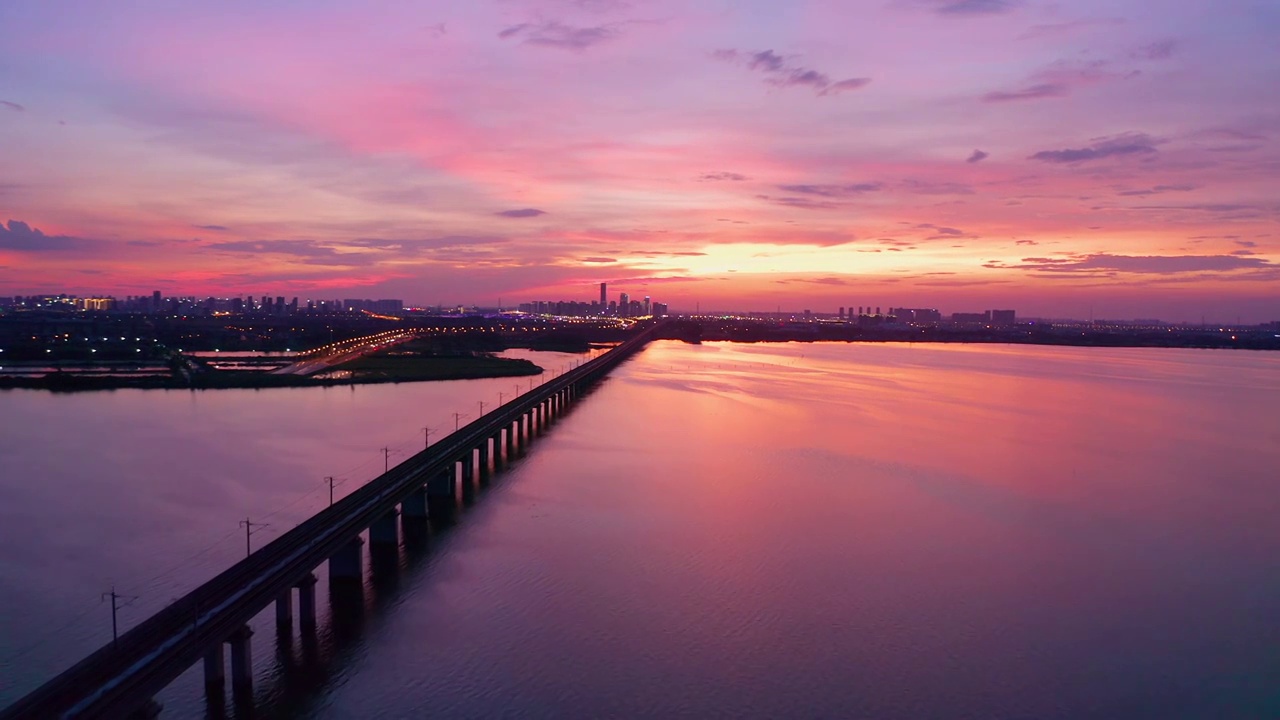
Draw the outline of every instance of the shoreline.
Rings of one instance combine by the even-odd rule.
[[[461,366],[453,362],[449,368],[425,369],[420,363],[409,372],[403,371],[399,374],[368,374],[337,378],[320,378],[305,376],[258,373],[212,371],[195,375],[189,379],[176,376],[113,377],[88,374],[51,373],[38,377],[0,377],[0,391],[29,389],[61,393],[105,391],[128,389],[157,390],[228,390],[325,387],[498,378],[503,377],[525,377],[544,373],[545,369],[529,360],[504,358],[476,358],[472,364]],[[343,371],[340,366],[333,371]]]
[[[39,377],[0,377],[0,392],[11,390],[44,390],[56,393],[107,391],[122,389],[166,390],[193,390],[258,389],[328,387],[532,376],[543,373],[545,369],[526,359],[490,358],[467,358],[469,365],[458,366],[455,358],[434,358],[455,361],[450,369],[425,369],[420,362],[405,368],[384,370],[382,374],[368,374],[358,368],[348,371],[367,374],[340,378],[215,371],[196,375],[189,379],[172,376],[125,377],[69,373],[48,373]],[[956,345],[999,345],[1120,349],[1129,348],[1220,350],[1265,352],[1280,350],[1280,345],[1259,345],[1228,342],[1189,342],[1187,338],[1141,338],[1130,336],[1093,335],[1087,338],[986,336],[945,338],[893,337],[832,338],[783,333],[750,333],[750,337],[732,337],[717,333],[703,333],[701,337],[671,337],[661,338],[694,344],[721,342],[756,344],[806,343]],[[337,366],[328,372],[343,371],[344,366]],[[356,366],[366,358],[351,361]]]

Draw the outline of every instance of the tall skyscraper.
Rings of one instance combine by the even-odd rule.
[[[600,304],[602,308],[607,307],[607,283],[601,281],[600,286]]]
[[[643,303],[643,315],[648,316],[652,314],[651,309],[651,296],[645,296]]]
[[[629,316],[630,300],[628,293],[620,293],[619,310],[619,314],[624,317]]]

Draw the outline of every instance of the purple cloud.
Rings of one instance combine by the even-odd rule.
[[[392,259],[427,257],[439,261],[475,261],[488,250],[488,246],[506,243],[507,239],[498,237],[461,235],[411,239],[359,238],[340,241],[290,240],[242,240],[215,242],[204,245],[204,249],[215,253],[256,255],[269,254],[286,256],[301,264],[338,267],[371,266]],[[352,248],[362,248],[364,252],[352,252]]]
[[[1010,265],[993,260],[983,266],[995,269],[1025,269],[1046,273],[1064,273],[1101,274],[1114,272],[1163,275],[1183,273],[1226,272],[1241,270],[1274,267],[1268,259],[1233,255],[1169,256],[1130,256],[1099,253],[1067,258],[1023,258],[1022,264]]]
[[[767,72],[779,72],[783,70],[784,64],[783,57],[776,55],[771,49],[751,54],[751,58],[748,64],[748,68],[754,70],[761,70]]]
[[[713,57],[720,60],[737,63],[745,61],[746,69],[761,72],[767,76],[765,82],[776,87],[789,87],[800,86],[811,87],[820,96],[833,95],[862,88],[871,82],[871,78],[859,77],[833,81],[829,74],[815,70],[788,64],[785,58],[770,50],[751,52],[741,52],[730,49],[723,49],[712,52]]]
[[[521,209],[516,209],[497,212],[495,215],[508,218],[527,218],[540,216],[546,214],[546,211],[533,208],[525,208]]]
[[[871,82],[871,78],[851,78],[832,83],[821,91],[820,95],[831,95],[846,91],[859,89],[866,86]]]
[[[806,197],[787,196],[779,197],[774,197],[766,195],[757,195],[756,197],[760,199],[770,201],[780,205],[801,209],[812,210],[827,210],[840,208],[840,204],[829,201],[816,200]]]
[[[1158,153],[1156,146],[1159,141],[1144,133],[1128,133],[1114,137],[1097,139],[1090,147],[1036,152],[1029,159],[1058,164],[1071,164],[1119,157],[1148,156]]]
[[[934,231],[935,235],[927,239],[938,239],[944,237],[956,237],[965,235],[965,231],[952,227],[940,226],[930,223],[923,223],[913,226],[918,229],[926,229]]]
[[[1176,185],[1157,185],[1151,188],[1135,190],[1124,191],[1117,193],[1120,196],[1146,196],[1171,192],[1189,192],[1198,189],[1198,186],[1186,184],[1178,184]]]
[[[729,172],[715,172],[713,173],[705,173],[698,178],[699,181],[745,181],[749,179],[747,176],[737,173]]]
[[[25,107],[17,103],[9,101],[0,100],[0,106],[8,108],[16,112],[25,112]]]
[[[1155,60],[1168,59],[1174,55],[1178,47],[1178,41],[1171,39],[1167,39],[1149,44],[1137,49],[1132,53],[1132,57],[1136,59]]]
[[[1012,91],[993,91],[982,96],[981,101],[988,103],[995,103],[1015,101],[1065,97],[1068,93],[1068,89],[1065,85],[1054,83],[1043,83]]]
[[[831,84],[830,78],[826,75],[816,71],[799,68],[790,71],[783,77],[770,80],[773,84],[781,86],[807,85],[821,91]]]
[[[989,157],[989,153],[983,151],[979,149],[975,149],[971,155],[966,159],[966,163],[974,164],[982,161]]]
[[[802,184],[780,185],[779,189],[785,192],[812,195],[835,198],[854,196],[881,190],[884,186],[880,183],[859,183],[846,185],[824,184]]]
[[[224,232],[230,229],[226,226],[218,225],[193,225],[194,228],[218,232]]]
[[[907,179],[901,182],[901,187],[907,192],[924,195],[970,195],[975,193],[971,186],[962,183],[952,182]]]
[[[91,241],[69,236],[49,236],[24,222],[10,219],[7,224],[0,224],[0,249],[9,250],[37,252],[46,251],[64,251],[80,249],[89,245]]]
[[[1005,13],[1013,10],[1020,4],[1019,0],[921,0],[924,4],[931,7],[936,14],[954,16],[973,16]]]
[[[618,35],[617,24],[588,27],[576,27],[552,21],[537,24],[523,23],[506,28],[498,33],[499,39],[507,39],[515,37],[524,37],[524,44],[578,51],[583,51],[593,46],[612,39]]]

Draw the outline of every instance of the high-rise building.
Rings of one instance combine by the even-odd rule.
[[[620,293],[619,308],[620,315],[625,317],[630,315],[630,299],[628,293]]]
[[[652,314],[651,296],[645,296],[643,303],[643,315],[648,316]]]
[[[990,310],[989,314],[991,322],[997,325],[1014,325],[1016,321],[1016,310]]]
[[[599,302],[601,307],[607,307],[607,283],[601,282],[599,287],[600,293],[600,298]]]

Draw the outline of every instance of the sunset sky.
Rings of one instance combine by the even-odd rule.
[[[595,283],[669,302],[673,308],[810,309],[828,312],[850,305],[938,307],[946,312],[1015,307],[1022,316],[1280,320],[1280,4],[1272,0],[869,0],[770,2],[747,0],[206,1],[4,0],[0,16],[0,294],[264,294],[309,297],[398,297],[412,303],[503,303],[596,297]]]

